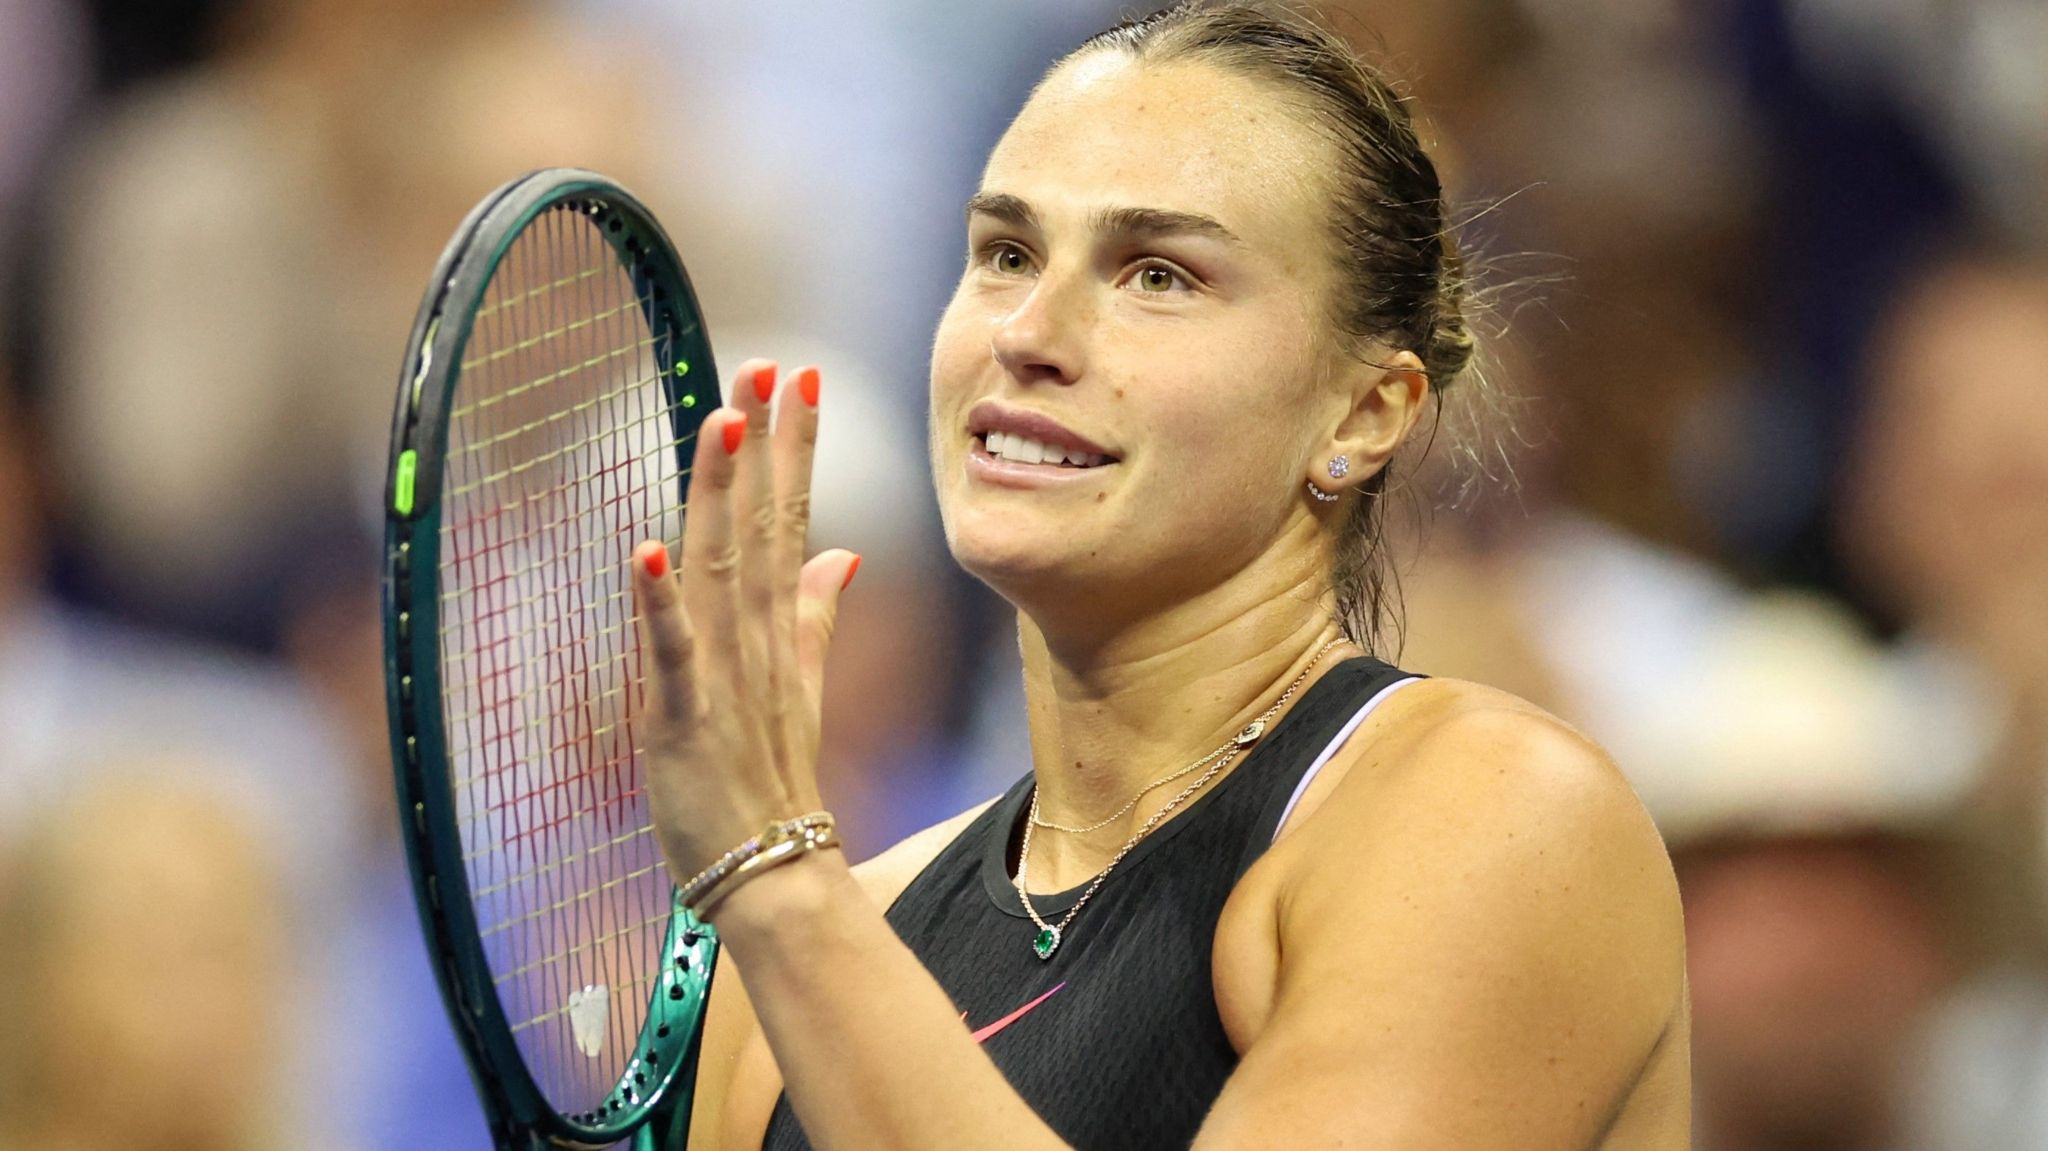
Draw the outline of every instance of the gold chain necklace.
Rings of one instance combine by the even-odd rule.
[[[1049,960],[1062,941],[1064,932],[1114,868],[1162,822],[1219,773],[1236,754],[1250,748],[1263,736],[1267,727],[1329,651],[1347,641],[1340,637],[1323,645],[1275,703],[1215,751],[1190,766],[1147,786],[1122,811],[1128,811],[1142,795],[1213,760],[1210,767],[1143,823],[1130,839],[1115,853],[1057,925],[1047,923],[1034,909],[1027,890],[1027,874],[1033,826],[1040,823],[1038,815],[1038,787],[1033,786],[1014,885],[1027,915],[1039,929],[1031,945],[1041,960]]]
[[[1075,834],[1085,834],[1099,830],[1115,822],[1132,810],[1137,802],[1152,791],[1206,766],[1215,758],[1233,753],[1238,748],[1233,742],[1186,766],[1145,786],[1120,808],[1108,817],[1087,826],[1069,826],[1040,818],[1034,806],[1029,821],[1037,827]]]

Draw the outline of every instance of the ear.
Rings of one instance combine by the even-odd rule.
[[[1431,385],[1421,360],[1411,351],[1402,350],[1370,362],[1348,358],[1336,382],[1350,397],[1350,406],[1322,450],[1311,461],[1310,483],[1334,494],[1362,482],[1379,472],[1408,436],[1427,403]],[[1338,456],[1346,457],[1349,472],[1333,479],[1328,465]]]

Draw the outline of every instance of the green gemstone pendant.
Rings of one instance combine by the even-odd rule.
[[[1060,930],[1052,925],[1041,930],[1034,939],[1033,947],[1040,960],[1048,960],[1060,944],[1061,939]]]

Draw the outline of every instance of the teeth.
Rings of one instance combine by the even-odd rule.
[[[991,431],[984,436],[986,450],[993,456],[1014,462],[1085,467],[1099,466],[1107,462],[1107,456],[1057,448],[1013,434]]]

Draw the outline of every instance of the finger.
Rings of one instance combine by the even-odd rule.
[[[800,369],[783,389],[778,406],[772,444],[774,495],[777,511],[774,565],[776,643],[780,658],[794,661],[797,655],[795,631],[800,575],[805,560],[811,509],[812,475],[817,431],[820,375],[816,366]],[[797,683],[782,685],[785,691],[795,690]]]
[[[722,408],[706,418],[695,445],[685,516],[680,576],[683,605],[694,626],[699,675],[703,676],[705,693],[735,683],[743,671],[737,612],[740,553],[734,527],[733,492],[736,469],[735,456],[747,434],[747,417],[734,409]],[[728,706],[732,701],[720,699],[716,703]]]
[[[777,365],[756,359],[745,364],[734,389],[740,410],[747,416],[749,430],[734,456],[736,473],[733,490],[734,524],[738,532],[740,633],[746,687],[751,698],[762,703],[764,714],[772,714],[780,697],[778,683],[783,670],[774,645],[774,618],[776,513],[772,471],[770,406],[776,386]],[[777,764],[782,762],[780,745],[774,747]]]
[[[635,548],[632,557],[632,579],[642,650],[648,654],[643,664],[646,678],[645,697],[663,718],[686,722],[695,715],[692,668],[692,637],[679,586],[671,573],[667,546],[659,541],[646,541]]]
[[[797,663],[809,704],[805,714],[815,716],[817,702],[821,697],[824,668],[842,596],[860,567],[861,556],[841,548],[820,553],[804,565],[801,572],[796,627]]]

